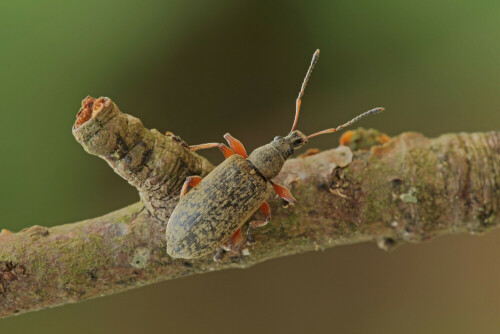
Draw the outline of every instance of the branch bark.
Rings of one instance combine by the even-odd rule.
[[[435,139],[428,139],[418,133],[405,133],[369,150],[353,152],[346,146],[287,161],[277,181],[291,189],[298,202],[294,208],[284,208],[280,201],[270,197],[273,216],[270,224],[255,231],[255,248],[243,246],[238,250],[227,253],[220,264],[215,264],[211,257],[192,261],[173,259],[166,254],[165,225],[184,177],[190,174],[204,175],[214,167],[204,159],[186,150],[182,141],[144,128],[139,120],[124,114],[108,99],[91,108],[91,116],[74,129],[75,135],[87,151],[105,158],[109,164],[139,190],[143,203],[138,203],[98,218],[50,228],[34,226],[17,233],[0,233],[0,318],[25,312],[110,294],[168,279],[229,268],[244,268],[268,259],[346,244],[375,240],[381,248],[388,250],[404,242],[421,242],[442,234],[463,233],[478,234],[489,230],[500,224],[500,132],[448,134]],[[164,170],[177,163],[170,173]],[[80,117],[89,115],[82,111]]]

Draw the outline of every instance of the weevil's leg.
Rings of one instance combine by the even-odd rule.
[[[222,244],[221,246],[216,252],[213,259],[216,262],[220,262],[223,256],[224,251],[230,251],[236,248],[240,243],[242,239],[242,232],[240,227],[236,232],[232,235],[230,240]]]
[[[203,149],[213,148],[218,147],[224,155],[226,159],[231,156],[235,154],[235,152],[225,145],[221,143],[210,143],[206,144],[203,144],[190,146],[190,149],[192,152]]]
[[[288,203],[295,206],[296,200],[291,193],[286,187],[280,185],[273,182],[271,182],[272,185],[274,189],[278,196]]]
[[[263,213],[265,217],[265,221],[254,221],[250,222],[249,227],[247,233],[247,244],[251,245],[255,242],[254,238],[252,234],[253,230],[256,228],[264,226],[270,221],[271,217],[271,210],[269,204],[265,201],[264,201],[260,208],[261,212]]]
[[[218,262],[217,263],[221,261],[223,256],[223,253],[224,251],[222,247],[220,247],[216,252],[213,258],[214,262]]]
[[[183,185],[180,196],[181,198],[187,193],[188,187],[194,187],[200,183],[202,179],[200,176],[190,176],[186,178],[186,180]]]
[[[243,157],[246,158],[248,157],[245,149],[243,144],[237,139],[233,137],[228,133],[227,132],[224,136],[224,137],[230,146],[233,151]]]
[[[223,244],[222,247],[225,251],[229,251],[234,249],[238,246],[242,239],[242,232],[240,227],[231,237],[231,239]]]
[[[165,134],[165,136],[172,138],[175,141],[179,143],[183,146],[189,149],[190,148],[188,144],[181,138],[170,131],[167,131]]]

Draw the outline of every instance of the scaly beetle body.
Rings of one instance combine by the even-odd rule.
[[[287,159],[310,138],[320,134],[335,132],[355,122],[364,116],[382,111],[384,108],[375,108],[336,128],[324,130],[308,136],[295,129],[299,114],[302,96],[309,77],[319,55],[319,50],[316,50],[297,99],[295,119],[290,134],[285,137],[276,136],[272,142],[256,149],[248,157],[242,143],[228,134],[224,136],[230,147],[220,143],[213,143],[191,146],[192,151],[214,147],[218,147],[227,159],[217,167],[202,180],[199,176],[188,177],[182,189],[180,201],[172,213],[166,229],[167,251],[170,256],[177,258],[195,258],[216,252],[216,260],[220,258],[222,249],[229,250],[238,245],[242,239],[241,228],[256,210],[260,208],[265,217],[264,221],[252,221],[247,232],[247,239],[249,243],[253,242],[252,230],[268,223],[271,217],[270,208],[266,201],[271,187],[285,201],[293,205],[296,201],[288,189],[273,182],[273,178],[278,175]],[[188,192],[188,187],[194,187]]]
[[[298,131],[294,131],[291,135],[274,141],[253,151],[247,159],[237,153],[230,156],[210,173],[195,187],[182,197],[172,214],[167,226],[167,241],[168,253],[174,257],[190,258],[202,256],[213,252],[232,236],[264,202],[269,194],[270,180],[278,175],[286,159],[292,155],[295,148],[293,142],[302,145],[302,139],[306,137]]]

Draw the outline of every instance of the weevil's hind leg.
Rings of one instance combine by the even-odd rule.
[[[224,251],[230,251],[236,249],[239,244],[241,243],[242,237],[242,232],[240,227],[236,232],[232,235],[230,240],[222,244],[220,248],[219,248],[214,256],[214,261],[219,263],[222,259]]]
[[[216,252],[213,258],[213,261],[217,263],[219,263],[222,259],[224,251],[222,247],[220,247]]]
[[[260,208],[261,212],[263,213],[265,217],[265,221],[252,221],[249,223],[249,227],[247,233],[247,244],[250,245],[254,244],[255,242],[254,238],[252,234],[254,229],[257,228],[264,226],[270,221],[271,217],[271,210],[269,204],[265,201],[264,201]]]
[[[233,151],[237,154],[245,158],[247,158],[248,157],[244,146],[239,140],[233,137],[228,133],[227,132],[224,136],[224,137],[230,146]]]
[[[201,181],[203,179],[199,176],[190,176],[186,178],[186,180],[183,185],[180,196],[181,198],[187,193],[188,189],[188,187],[194,187],[198,185]]]
[[[189,147],[192,152],[203,149],[213,148],[218,147],[224,155],[226,159],[231,156],[235,154],[235,152],[225,145],[221,143],[209,143],[207,144],[193,145]]]
[[[271,182],[272,185],[274,189],[278,196],[291,205],[295,205],[296,201],[296,200],[291,193],[286,187],[280,185],[273,182]]]
[[[231,237],[231,239],[223,244],[222,247],[225,251],[229,251],[235,249],[240,243],[242,239],[242,232],[240,227]]]

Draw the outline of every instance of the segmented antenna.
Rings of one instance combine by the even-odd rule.
[[[323,134],[336,132],[341,130],[349,126],[358,121],[362,118],[369,115],[374,114],[381,112],[385,110],[383,107],[378,107],[365,112],[357,116],[351,120],[335,128],[327,129],[313,134],[306,137],[306,139],[307,139]]]
[[[298,97],[296,101],[296,112],[294,122],[291,130],[290,133],[294,131],[295,128],[297,123],[300,110],[301,102],[301,98],[303,97],[305,88],[311,75],[313,69],[319,57],[320,50],[318,48],[313,55],[310,66],[309,67],[303,82]]]

